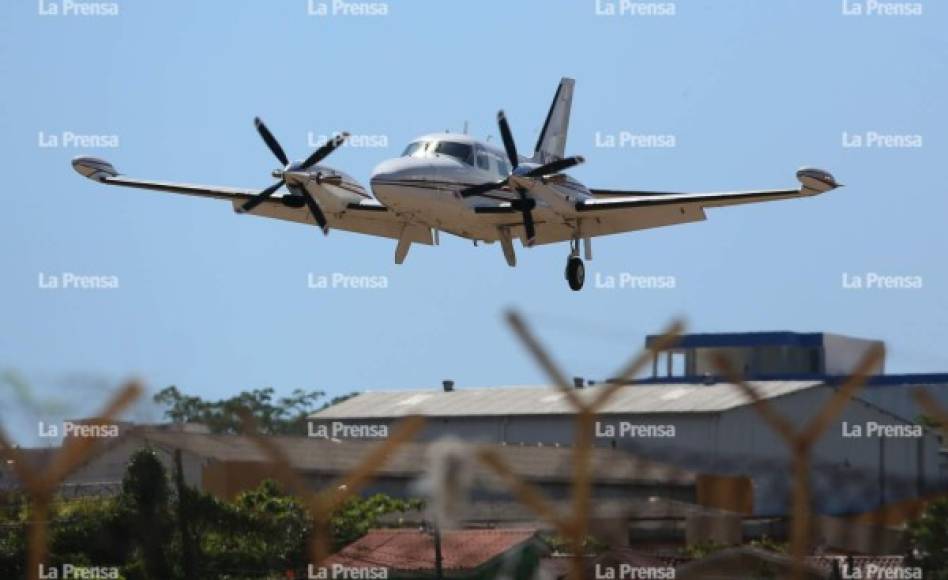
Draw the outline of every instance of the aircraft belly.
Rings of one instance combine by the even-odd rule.
[[[451,234],[467,238],[484,239],[483,232],[490,232],[492,228],[484,228],[477,216],[451,192],[442,188],[426,188],[415,185],[407,186],[375,184],[373,188],[376,198],[388,207],[401,214],[411,216],[412,220]]]

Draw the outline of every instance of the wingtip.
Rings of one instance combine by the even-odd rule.
[[[841,186],[829,171],[808,167],[804,167],[797,171],[796,177],[805,190],[812,191],[818,193],[825,193]]]
[[[109,177],[115,177],[119,175],[112,164],[105,160],[100,158],[87,156],[74,157],[71,162],[75,171],[87,178],[97,181],[102,181]]]

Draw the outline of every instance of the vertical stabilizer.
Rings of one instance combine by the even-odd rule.
[[[565,154],[565,146],[568,130],[573,92],[575,82],[574,79],[564,77],[558,87],[536,145],[532,161],[539,163],[544,163],[563,158]]]

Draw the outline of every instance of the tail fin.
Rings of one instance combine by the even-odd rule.
[[[563,158],[565,154],[565,144],[567,136],[575,80],[564,77],[560,82],[537,142],[532,160],[538,163],[544,163]]]

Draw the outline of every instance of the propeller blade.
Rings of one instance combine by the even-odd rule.
[[[526,234],[526,244],[528,247],[534,244],[536,236],[535,225],[533,219],[531,210],[526,207],[522,211],[524,225]]]
[[[575,156],[553,161],[535,168],[525,174],[529,177],[538,177],[555,174],[577,165],[581,164],[586,160],[581,156]]]
[[[497,182],[489,182],[469,187],[460,191],[461,198],[465,198],[482,194],[502,187],[507,184],[508,180],[506,179]]]
[[[337,148],[342,145],[349,136],[349,133],[344,132],[329,140],[329,141],[314,152],[300,165],[299,170],[305,170],[316,164],[330,154]]]
[[[518,192],[520,196],[519,204],[523,218],[524,225],[526,236],[526,241],[525,245],[529,247],[533,246],[536,236],[535,226],[532,214],[532,210],[536,204],[535,200],[527,196],[527,192],[521,189]]]
[[[504,112],[502,110],[498,112],[497,119],[503,142],[508,158],[513,169],[517,168],[519,164],[519,159],[514,141]]]
[[[317,224],[321,229],[325,235],[328,235],[329,228],[325,216],[317,202],[312,198],[308,192],[304,191],[303,196],[307,206],[314,218]]]
[[[264,190],[260,192],[257,196],[250,199],[246,202],[238,209],[238,213],[244,213],[250,211],[267,199],[278,189],[285,183],[283,179],[280,180]]]
[[[288,158],[279,143],[263,122],[259,117],[255,117],[254,123],[257,130],[273,154],[274,154],[284,167],[289,164]]]

